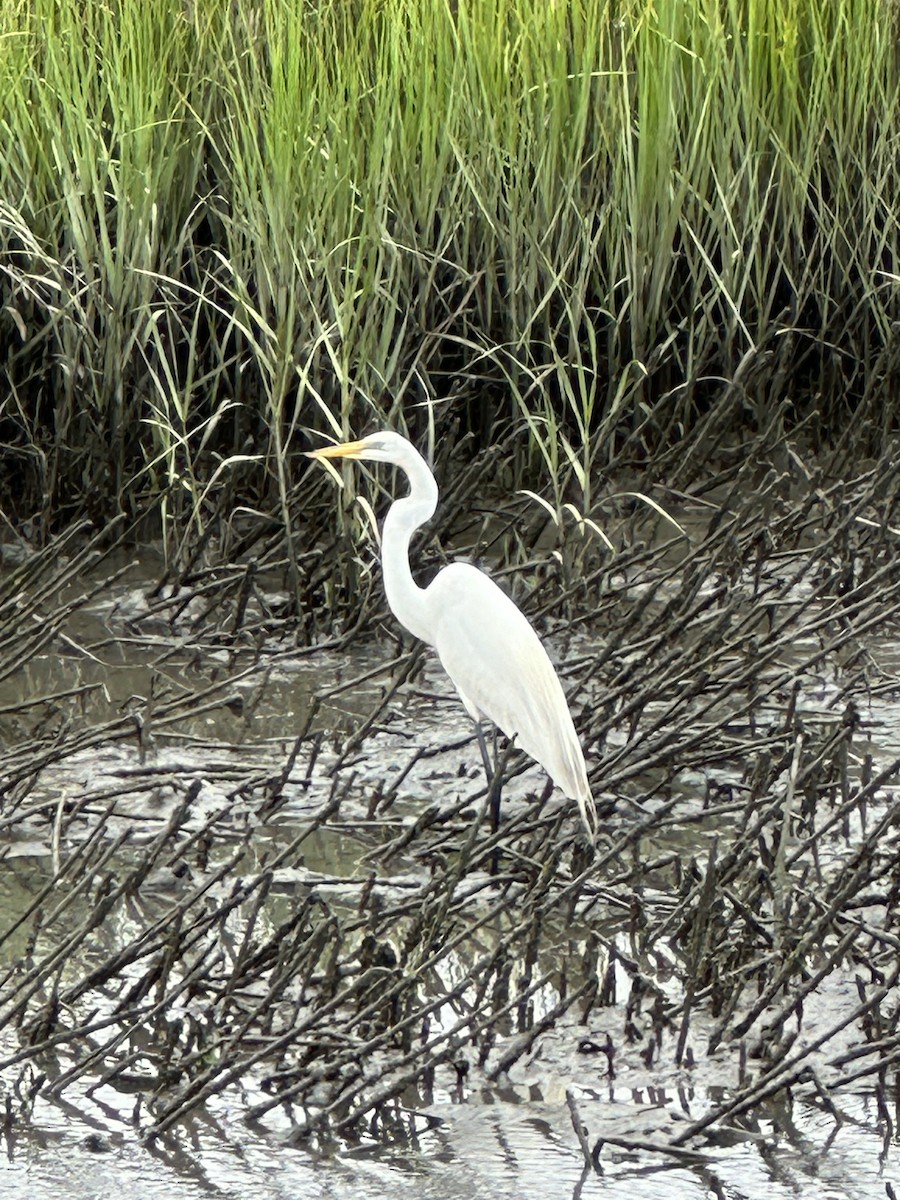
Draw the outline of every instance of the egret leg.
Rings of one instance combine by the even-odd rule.
[[[488,750],[484,735],[483,725],[481,721],[476,721],[475,726],[479,746],[487,779],[489,783],[494,775],[494,768]]]
[[[489,786],[488,799],[492,833],[496,833],[499,828],[502,772],[496,756],[496,729],[494,733],[494,742],[495,754],[492,762],[486,743],[482,722],[478,721],[476,725],[476,731],[487,780]],[[491,873],[495,875],[497,868],[498,856],[495,850]]]

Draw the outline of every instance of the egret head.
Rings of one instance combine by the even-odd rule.
[[[308,457],[320,460],[338,458],[384,462],[403,465],[415,451],[407,439],[392,431],[379,431],[359,440],[325,447],[307,453]]]

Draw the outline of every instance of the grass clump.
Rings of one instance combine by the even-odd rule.
[[[390,0],[115,1],[33,0],[0,8],[3,135],[0,151],[0,249],[8,491],[27,510],[135,507],[147,492],[163,497],[164,528],[178,528],[187,512],[202,532],[239,499],[287,521],[294,449],[310,429],[345,436],[370,422],[417,423],[415,404],[451,398],[430,413],[440,434],[464,423],[492,442],[510,425],[529,429],[532,452],[515,460],[516,484],[551,486],[557,512],[568,495],[590,514],[599,469],[640,458],[662,473],[745,430],[781,432],[813,413],[832,431],[862,415],[877,441],[893,429],[897,305],[897,16],[877,0],[733,2],[473,0],[444,4]]]

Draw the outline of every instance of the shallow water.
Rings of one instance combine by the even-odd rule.
[[[664,1148],[678,1124],[697,1120],[739,1084],[734,1047],[677,1070],[668,1059],[649,1064],[619,1039],[629,981],[621,966],[618,999],[581,1022],[569,1010],[507,1070],[492,1078],[463,1044],[464,1075],[445,1064],[349,1137],[294,1144],[295,1116],[279,1109],[248,1125],[246,1110],[266,1095],[252,1072],[207,1100],[162,1137],[143,1145],[139,1132],[147,1123],[138,1068],[133,1089],[79,1077],[58,1096],[48,1096],[36,1076],[69,1068],[70,1052],[19,1068],[15,1030],[0,1031],[1,1078],[10,1104],[3,1156],[4,1195],[38,1197],[211,1197],[382,1197],[412,1186],[418,1196],[478,1198],[556,1196],[815,1198],[881,1198],[888,1182],[899,1189],[897,1098],[891,1081],[889,1113],[866,1086],[835,1092],[835,1110],[827,1111],[803,1085],[779,1094],[718,1133],[689,1161],[675,1161]],[[76,956],[78,972],[100,965],[240,846],[245,877],[285,846],[326,800],[344,736],[371,712],[387,682],[381,674],[335,694],[335,687],[375,670],[388,654],[384,646],[299,657],[288,648],[257,663],[176,648],[166,665],[145,634],[98,649],[112,627],[121,633],[123,610],[140,619],[140,592],[132,582],[71,622],[69,652],[41,654],[7,684],[0,705],[83,687],[80,716],[94,726],[132,712],[152,714],[131,733],[97,741],[44,766],[29,791],[28,805],[49,797],[75,807],[61,844],[45,809],[10,825],[0,891],[0,929],[8,930],[53,876],[62,854],[91,837],[104,810],[105,839],[128,831],[134,848],[145,846],[169,819],[177,799],[172,776],[197,778],[201,786],[182,831],[190,836],[225,808],[201,865],[191,856],[159,866],[122,913],[98,928]],[[440,669],[433,663],[391,701],[359,752],[347,757],[359,806],[309,834],[300,857],[273,873],[270,904],[257,916],[261,929],[275,930],[310,886],[339,912],[353,912],[370,877],[372,851],[406,828],[426,804],[470,797],[473,812],[481,802],[480,758],[467,719]],[[551,975],[565,958],[568,986],[577,984],[588,924],[628,956],[628,903],[612,882],[605,911],[571,927],[564,911],[546,921],[533,966]],[[710,774],[688,768],[670,789],[681,817],[634,852],[702,862],[723,825],[703,818],[702,792]],[[277,807],[262,819],[255,799],[242,800],[238,784],[281,765],[316,693],[324,697],[312,728],[322,733],[310,771],[305,748]],[[182,695],[207,688],[218,673],[231,680],[232,703],[159,723],[145,700],[150,693]],[[429,984],[437,995],[463,976],[476,955],[502,944],[508,926],[498,917],[441,962]],[[376,882],[374,895],[414,894],[426,870],[412,843]],[[508,1045],[559,1001],[561,984],[555,976],[533,995],[527,1015],[512,1016],[498,1027],[498,1050]],[[585,1168],[566,1101],[570,1089],[591,1143],[601,1136],[644,1143],[642,1150],[603,1147],[600,1172]],[[899,741],[896,702],[873,700],[865,715],[878,756],[889,756]],[[856,1001],[853,977],[835,971],[806,1008],[821,1004],[823,1023]],[[529,767],[505,788],[506,812],[517,816],[544,783],[538,767]],[[2,964],[16,968],[43,949],[26,923],[2,945]],[[804,678],[800,700],[811,722],[826,708],[834,682],[825,674]],[[616,1078],[609,1080],[606,1056],[578,1050],[585,1037],[599,1045],[609,1029],[616,1035]],[[377,821],[368,819],[369,794],[396,782],[396,795]],[[609,820],[612,837],[629,832],[637,816],[620,808]],[[661,995],[678,993],[662,960],[655,974]],[[239,943],[246,918],[243,909],[222,932]],[[734,763],[715,768],[719,787],[739,780]],[[433,1015],[436,1026],[451,1023],[458,1008],[450,1004]],[[100,987],[92,1000],[99,1012],[117,998]],[[668,886],[667,866],[645,884],[649,891]],[[73,929],[89,909],[75,904],[65,918]],[[700,1013],[690,1028],[692,1041],[709,1031]],[[124,869],[132,852],[127,845],[116,862]],[[849,830],[848,847],[865,832]],[[629,740],[623,728],[608,743]],[[490,881],[473,881],[489,895]]]
[[[723,1145],[694,1165],[676,1165],[661,1156],[605,1153],[602,1175],[584,1172],[563,1098],[506,1100],[499,1096],[486,1103],[475,1096],[461,1103],[438,1102],[428,1111],[441,1122],[425,1133],[394,1146],[382,1142],[346,1147],[325,1157],[289,1146],[274,1136],[247,1130],[224,1102],[191,1123],[171,1147],[149,1149],[139,1146],[130,1127],[98,1102],[94,1110],[37,1105],[30,1128],[20,1136],[8,1132],[3,1145],[3,1180],[5,1195],[88,1199],[99,1195],[221,1197],[249,1200],[379,1197],[413,1186],[419,1196],[478,1200],[582,1196],[632,1196],[649,1200],[663,1194],[688,1200],[707,1196],[874,1200],[885,1196],[885,1183],[898,1179],[896,1144],[884,1144],[871,1100],[849,1096],[841,1108],[845,1123],[835,1135],[833,1118],[799,1102],[775,1108],[732,1145]],[[615,1097],[582,1106],[583,1114],[612,1128],[642,1124],[650,1132],[660,1121],[660,1109],[647,1109],[647,1094],[618,1089]]]

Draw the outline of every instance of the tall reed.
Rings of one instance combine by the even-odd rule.
[[[262,504],[268,494],[287,523],[294,447],[313,428],[341,437],[372,422],[419,423],[416,406],[429,401],[439,433],[461,418],[489,435],[512,423],[528,430],[535,458],[516,480],[591,512],[599,468],[681,446],[702,453],[741,427],[760,428],[817,411],[825,426],[841,427],[853,412],[878,415],[887,431],[895,409],[898,231],[898,12],[881,0],[446,0],[157,0],[6,0],[0,7],[0,251],[5,440],[17,458],[13,473],[49,511],[65,504],[133,504],[146,489],[166,493],[177,526],[184,504],[202,526],[230,496],[230,480]]]

